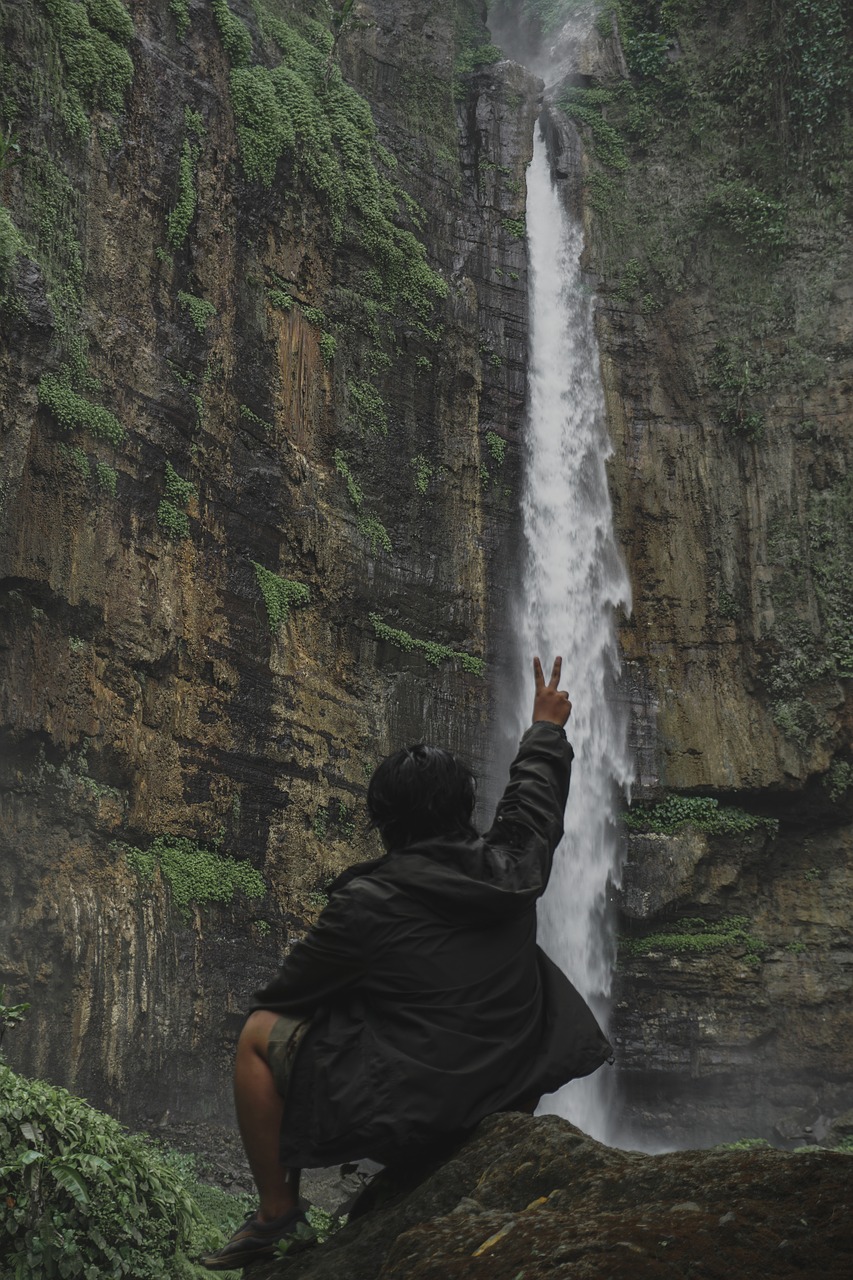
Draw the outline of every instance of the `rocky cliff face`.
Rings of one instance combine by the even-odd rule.
[[[14,1047],[16,1060],[136,1119],[171,1108],[199,1116],[228,1111],[228,1061],[248,994],[275,965],[288,935],[316,911],[328,876],[374,848],[360,809],[367,774],[385,751],[405,740],[436,739],[481,762],[489,714],[488,673],[500,596],[493,567],[512,525],[525,355],[524,177],[537,105],[538,83],[519,67],[493,60],[479,4],[359,4],[342,27],[325,4],[28,0],[3,6],[2,333],[4,484],[0,541],[3,632],[3,933],[0,980],[34,1008]]]
[[[128,1117],[222,1115],[233,1039],[248,995],[319,905],[329,875],[374,850],[359,809],[368,771],[390,746],[424,736],[461,751],[492,778],[508,581],[517,543],[517,483],[525,375],[524,179],[541,84],[520,66],[498,59],[476,0],[424,4],[358,0],[350,13],[286,0],[20,0],[4,5],[0,80],[0,378],[3,384],[0,605],[3,641],[0,981],[34,1009],[12,1045],[18,1065],[70,1085]],[[850,24],[838,0],[717,7],[624,0],[565,33],[563,5],[494,3],[492,28],[535,67],[548,62],[555,166],[586,222],[613,453],[610,487],[636,603],[621,632],[639,778],[620,901],[621,950],[613,1016],[624,1108],[632,1130],[660,1143],[759,1133],[795,1143],[836,1133],[850,1095],[851,548],[850,485]]]

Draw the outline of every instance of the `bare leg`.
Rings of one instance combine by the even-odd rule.
[[[240,1133],[260,1199],[259,1220],[272,1221],[297,1207],[299,1171],[286,1169],[279,1162],[279,1135],[283,1112],[283,1101],[276,1089],[268,1063],[268,1041],[271,1028],[278,1016],[269,1010],[259,1010],[251,1014],[243,1029],[238,1044],[234,1076],[234,1097]]]

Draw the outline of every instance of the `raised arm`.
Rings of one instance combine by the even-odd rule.
[[[563,729],[572,711],[568,693],[559,689],[562,660],[558,657],[554,663],[550,679],[546,684],[539,659],[534,659],[534,688],[533,722],[522,738],[517,755],[510,769],[509,783],[497,808],[494,824],[484,838],[488,846],[515,851],[516,856],[532,863],[528,870],[539,883],[543,892],[550,872],[551,856],[563,834],[563,816],[569,788],[573,752]]]

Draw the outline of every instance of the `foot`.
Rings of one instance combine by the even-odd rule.
[[[243,1267],[285,1253],[290,1256],[316,1244],[316,1236],[301,1209],[294,1209],[269,1222],[260,1221],[256,1213],[248,1215],[242,1226],[234,1234],[224,1247],[217,1252],[199,1259],[201,1265],[210,1270],[226,1270]]]

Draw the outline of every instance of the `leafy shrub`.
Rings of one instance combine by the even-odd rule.
[[[205,1221],[178,1176],[144,1138],[128,1134],[117,1122],[61,1089],[40,1081],[27,1080],[0,1063],[0,1172],[5,1192],[0,1202],[0,1272],[6,1280],[51,1280],[75,1276],[85,1280],[183,1280],[197,1274],[186,1260],[189,1245],[217,1248],[217,1236],[198,1238]]]

